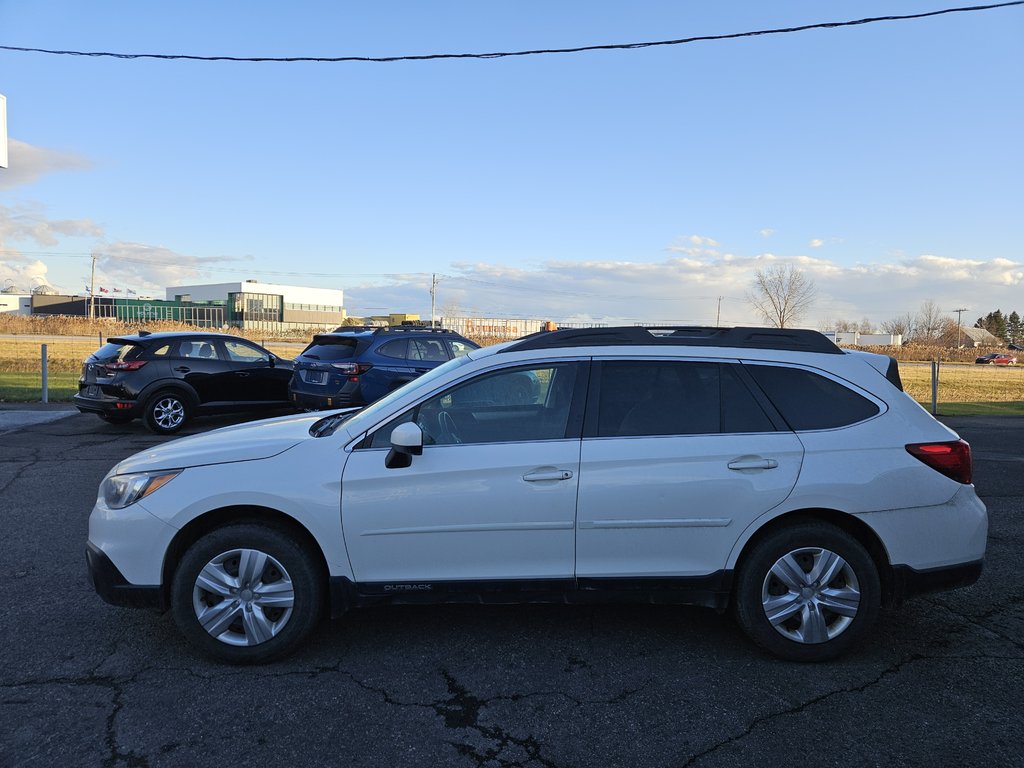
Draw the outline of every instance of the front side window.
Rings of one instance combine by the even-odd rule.
[[[745,368],[769,398],[792,429],[796,431],[836,428],[862,421],[879,413],[879,406],[836,381],[804,369],[778,366],[749,364]]]
[[[587,432],[598,437],[632,437],[774,431],[774,426],[747,387],[727,363],[651,360],[606,361],[600,365],[599,390],[595,411],[596,429]]]
[[[474,349],[479,348],[475,346],[463,341],[453,339],[448,341],[451,347],[453,356],[458,357],[464,356]]]
[[[397,417],[375,432],[370,439],[369,447],[386,447],[390,445],[390,435],[395,426],[406,421],[415,421],[423,431],[425,445],[474,444],[562,439],[570,435],[570,412],[579,369],[574,362],[508,369],[482,375],[445,391]]]
[[[237,362],[250,363],[255,363],[266,362],[267,358],[266,354],[259,350],[244,343],[233,341],[225,341],[224,345],[230,360]]]
[[[438,339],[410,339],[409,343],[408,356],[410,360],[438,362],[449,359],[442,341]]]

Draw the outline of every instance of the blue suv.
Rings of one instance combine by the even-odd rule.
[[[295,360],[294,371],[290,384],[290,399],[299,407],[309,409],[341,408],[368,404],[452,358],[461,356],[480,346],[451,330],[422,326],[397,326],[393,327],[342,327],[332,333],[318,334]]]

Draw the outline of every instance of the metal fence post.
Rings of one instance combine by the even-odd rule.
[[[932,375],[932,407],[931,411],[933,416],[937,416],[937,400],[939,381],[939,373],[940,363],[938,357],[932,361],[931,369]]]
[[[48,403],[48,344],[41,344],[41,399],[42,403]]]

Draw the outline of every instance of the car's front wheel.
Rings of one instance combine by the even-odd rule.
[[[742,563],[737,574],[734,607],[737,620],[746,633],[761,647],[784,659],[804,662],[821,661],[835,658],[863,639],[877,617],[880,603],[880,582],[877,568],[869,553],[856,539],[841,529],[826,523],[808,521],[775,531],[755,544]]]
[[[158,434],[173,434],[183,427],[189,416],[190,406],[186,398],[178,392],[170,391],[163,391],[157,393],[149,399],[144,409],[143,420],[149,430]]]
[[[303,546],[283,530],[258,524],[239,524],[218,529],[198,540],[184,555],[175,573],[172,584],[172,608],[175,621],[188,640],[208,655],[234,665],[264,663],[289,655],[312,632],[321,615],[323,584],[315,563]]]

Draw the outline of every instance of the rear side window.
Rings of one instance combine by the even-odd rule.
[[[746,369],[769,398],[792,429],[797,431],[835,428],[849,425],[869,418],[879,413],[879,408],[874,403],[839,383],[823,376],[803,369],[764,365],[747,365]]]
[[[335,338],[318,337],[313,340],[302,353],[303,356],[325,361],[335,361],[348,359],[354,356],[358,342],[356,339],[347,337]]]
[[[746,386],[726,364],[664,360],[604,362],[601,366],[596,437],[627,437],[774,431],[774,427]]]
[[[408,339],[400,339],[387,342],[379,347],[376,351],[378,355],[399,359],[406,359],[407,353]]]

